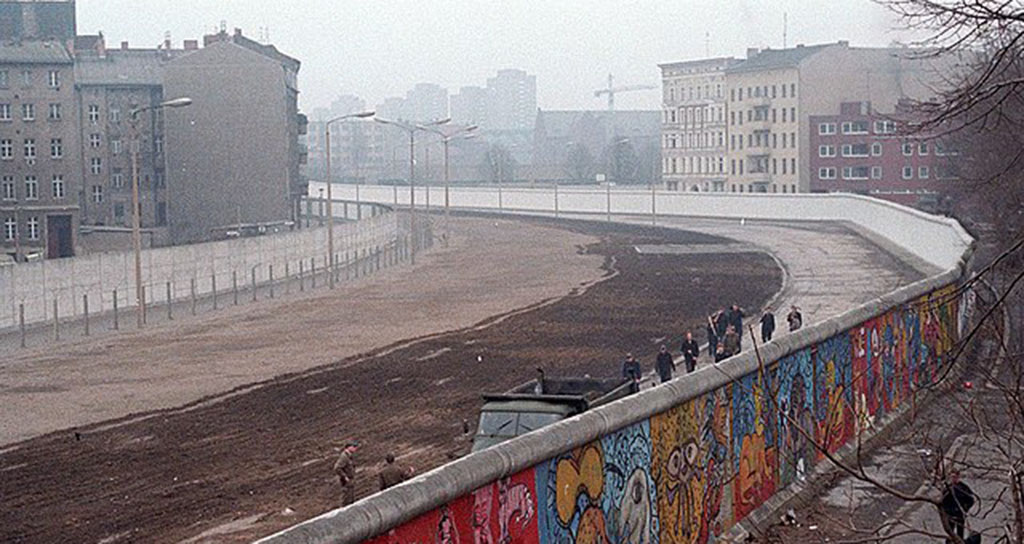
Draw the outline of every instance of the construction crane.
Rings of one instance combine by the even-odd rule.
[[[615,87],[613,75],[609,73],[608,80],[608,87],[603,89],[596,90],[593,95],[598,98],[604,95],[608,95],[608,110],[613,113],[615,108],[615,95],[619,93],[643,90],[651,90],[657,87],[650,85],[632,85]]]

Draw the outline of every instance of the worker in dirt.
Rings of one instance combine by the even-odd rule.
[[[391,453],[388,453],[385,458],[385,463],[378,473],[379,478],[380,490],[382,491],[398,484],[406,480],[411,477],[413,472],[411,468],[404,470],[397,465],[395,456]]]
[[[729,325],[723,341],[726,358],[736,355],[740,352],[740,336],[736,329],[731,325]]]
[[[672,375],[675,368],[675,364],[672,356],[665,345],[662,345],[656,358],[656,367],[661,383],[664,383],[672,379]]]
[[[334,465],[333,469],[339,480],[340,488],[340,500],[341,506],[345,506],[355,501],[355,483],[356,469],[354,457],[359,448],[359,443],[354,441],[350,441],[346,443]]]
[[[736,346],[736,350],[733,355],[738,354],[742,348],[743,317],[745,317],[746,313],[739,305],[734,303],[729,309],[726,316],[727,321],[727,325],[732,327],[739,334],[739,341]]]
[[[681,348],[687,372],[690,373],[694,371],[696,367],[697,358],[699,357],[700,348],[693,336],[692,332],[688,330],[683,341]]]
[[[639,363],[631,353],[627,353],[626,358],[622,366],[622,377],[630,381],[632,385],[631,390],[635,392],[639,391],[641,379],[642,379],[642,371]]]

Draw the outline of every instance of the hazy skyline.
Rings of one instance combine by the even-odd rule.
[[[648,84],[661,87],[657,64],[710,56],[744,56],[747,47],[783,47],[783,14],[788,13],[788,46],[848,40],[856,46],[882,46],[907,36],[896,29],[898,22],[885,8],[867,0],[729,0],[692,2],[666,1],[473,1],[469,0],[395,1],[307,0],[301,9],[266,0],[178,0],[169,3],[150,0],[77,0],[78,32],[84,35],[103,31],[110,48],[127,39],[136,47],[155,47],[168,31],[175,46],[216,30],[223,20],[230,31],[236,27],[255,40],[268,28],[270,43],[302,62],[299,84],[302,111],[327,106],[338,94],[358,94],[371,108],[389,96],[401,96],[417,82],[437,83],[455,94],[460,86],[482,85],[501,68],[519,68],[537,76],[538,106],[544,109],[600,109],[606,100],[594,98],[593,91],[605,85],[609,72],[615,75],[617,84]],[[659,109],[660,89],[620,95],[616,102],[620,109]]]

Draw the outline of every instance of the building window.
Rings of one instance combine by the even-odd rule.
[[[12,140],[8,139],[0,140],[0,160],[9,160],[13,159],[13,144]]]
[[[38,179],[34,176],[26,176],[25,181],[25,200],[38,200]]]
[[[95,148],[99,148],[101,144],[101,135],[97,133],[91,133],[89,139],[90,147]]]
[[[819,180],[831,180],[836,178],[836,168],[832,167],[823,167],[819,169]],[[785,185],[783,185],[784,190],[785,192]]]
[[[874,142],[871,146],[871,156],[882,156],[882,144],[878,142]]]
[[[50,70],[48,76],[48,83],[49,87],[54,88],[58,88],[60,85],[60,72],[55,70]]]
[[[793,122],[797,122],[796,109],[795,107],[791,107],[790,110],[790,121]]]
[[[781,159],[782,163],[782,174],[785,175],[787,174],[787,162],[785,158]]]
[[[53,175],[51,184],[52,190],[52,195],[54,199],[63,199],[65,196],[65,185],[64,180],[62,175],[57,174]]]
[[[2,196],[3,200],[16,200],[16,189],[14,176],[7,175],[2,177]]]
[[[902,152],[904,156],[909,156],[913,155],[914,144],[905,141],[902,145]]]
[[[92,174],[97,175],[101,174],[102,168],[102,159],[98,157],[90,158],[90,169]]]
[[[836,134],[836,123],[820,123],[818,128],[819,135],[832,135]]]
[[[58,138],[53,138],[55,139],[51,139],[50,145],[51,159],[61,159],[63,156],[63,148],[62,139]]]
[[[9,217],[4,219],[4,239],[7,241],[12,241],[16,238],[17,225],[16,221],[13,217]]]
[[[112,139],[110,142],[111,146],[111,150],[112,154],[116,155],[120,154],[121,150],[121,143],[120,139]]]
[[[120,110],[115,108],[111,108],[109,112],[109,118],[110,122],[115,124],[120,122]]]
[[[0,88],[7,88],[9,85],[9,72],[6,70],[0,70]]]
[[[927,179],[930,177],[930,173],[929,168],[928,166],[920,166],[918,172],[918,177],[921,179]]]
[[[874,121],[874,132],[877,134],[889,134],[894,133],[896,129],[894,121],[886,120],[879,121]]]
[[[869,130],[868,123],[867,121],[854,121],[852,122],[846,122],[842,123],[842,130],[843,134],[867,134]]]
[[[100,114],[100,109],[98,105],[88,105],[88,118],[90,123],[95,124],[99,122]]]
[[[36,157],[36,145],[34,139],[24,139],[24,155],[26,160],[34,160]]]
[[[869,153],[869,149],[867,144],[861,143],[863,144],[844,144],[842,147],[842,156],[847,157],[867,157]]]
[[[929,153],[929,146],[927,142],[920,142],[919,147],[919,154],[922,155],[928,155]]]
[[[39,219],[37,216],[32,216],[27,219],[26,223],[28,235],[29,240],[39,240],[40,236]]]
[[[32,72],[29,70],[23,70],[21,74],[22,76],[22,85],[25,87],[31,87],[32,83]]]
[[[786,108],[783,108],[781,109],[782,113],[782,121],[783,123],[787,122],[787,112]]]
[[[50,103],[49,106],[49,113],[48,118],[51,120],[61,120],[62,116],[62,111],[61,104],[57,103]]]
[[[878,180],[882,179],[882,167],[878,166],[873,166],[871,169],[871,179]]]
[[[796,159],[797,158],[791,158],[790,160],[791,174],[797,174]]]
[[[902,175],[903,179],[908,180],[913,178],[914,171],[912,166],[904,166],[902,170]]]
[[[99,185],[92,185],[92,201],[95,203],[103,203],[103,186]]]
[[[11,112],[11,105],[8,103],[0,103],[0,121],[12,121]]]
[[[23,103],[22,106],[23,121],[35,121],[35,111],[34,104],[28,103]]]
[[[836,149],[834,145],[819,145],[819,157],[836,157]]]

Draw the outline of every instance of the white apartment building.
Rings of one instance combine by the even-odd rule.
[[[728,137],[726,69],[742,61],[730,57],[661,64],[663,87],[662,136],[662,168],[666,189],[676,191],[727,191],[727,141]]]

